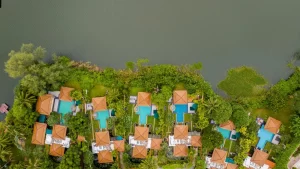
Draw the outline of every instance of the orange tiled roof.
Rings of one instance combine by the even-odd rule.
[[[269,131],[275,134],[277,134],[281,125],[281,121],[278,120],[274,118],[270,117],[269,117],[265,126],[264,129]]]
[[[229,120],[228,121],[223,123],[218,126],[221,128],[226,129],[231,131],[235,129],[235,126],[233,122]]]
[[[109,133],[108,131],[105,131],[101,132],[95,132],[96,141],[96,145],[98,146],[100,145],[102,146],[111,144],[110,143],[110,138]]]
[[[195,147],[201,147],[202,145],[201,140],[201,136],[191,136],[191,145]]]
[[[227,165],[226,169],[238,169],[238,165],[235,164],[227,163]]]
[[[64,140],[66,136],[67,128],[66,126],[58,125],[54,125],[53,128],[52,137],[56,139],[59,139]]]
[[[40,113],[40,114],[49,115],[52,111],[52,109],[54,98],[51,94],[47,94],[40,96],[38,99],[36,106],[36,111]]]
[[[175,146],[173,150],[173,155],[176,157],[184,157],[188,155],[188,147],[186,145],[182,144],[179,144],[175,145]]]
[[[64,154],[65,148],[61,146],[63,145],[55,144],[53,143],[50,147],[50,149],[49,154],[53,156],[62,157]]]
[[[146,92],[138,92],[137,103],[137,105],[144,106],[150,106],[151,104],[151,94]]]
[[[107,106],[106,97],[94,97],[96,98],[92,98],[93,112],[101,111],[103,110],[107,110]]]
[[[177,139],[187,139],[188,135],[188,126],[186,125],[175,125],[174,130],[174,138]]]
[[[125,145],[124,140],[118,140],[113,142],[114,144],[114,149],[115,149],[120,152],[124,152],[125,148]]]
[[[188,102],[187,91],[185,90],[175,90],[173,93],[173,103],[176,104],[187,104]]]
[[[144,141],[148,140],[149,128],[147,127],[136,126],[135,129],[134,138],[135,140]]]
[[[71,96],[69,95],[71,95],[71,91],[75,89],[73,88],[65,87],[61,87],[60,94],[59,95],[59,99],[65,101],[72,101],[73,100]]]
[[[271,168],[275,168],[276,164],[273,162],[269,160],[267,160],[265,164],[266,164],[270,167],[269,168],[273,169]]]
[[[151,149],[158,150],[162,149],[161,148],[162,139],[160,139],[152,138],[151,141]]]
[[[251,162],[252,162],[260,166],[263,166],[267,160],[269,155],[267,153],[257,149],[255,149],[253,156],[252,154]]]
[[[220,164],[225,164],[226,157],[227,155],[227,151],[226,151],[219,149],[215,148],[212,155],[211,162],[217,163]]]
[[[103,150],[105,151],[100,151],[98,154],[98,162],[101,163],[112,163],[113,161],[112,152],[111,152],[107,150]]]
[[[143,159],[146,158],[147,154],[147,150],[145,146],[137,146],[133,147],[132,157],[135,158],[139,158]]]
[[[45,139],[47,124],[43,123],[35,122],[33,132],[31,144],[32,142],[32,144],[43,145],[45,144]]]

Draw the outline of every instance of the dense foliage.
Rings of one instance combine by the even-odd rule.
[[[258,94],[262,91],[262,87],[266,84],[266,80],[253,69],[253,68],[242,66],[243,67],[234,68],[229,70],[226,79],[220,82],[218,86],[221,89],[225,91],[228,95],[236,97],[246,97],[253,96]]]
[[[5,70],[11,78],[21,78],[19,84],[15,89],[15,95],[14,102],[4,122],[0,122],[0,165],[8,164],[10,168],[39,168],[43,169],[50,168],[64,169],[69,168],[159,168],[205,168],[205,155],[212,153],[214,148],[227,148],[223,136],[215,129],[218,125],[229,120],[233,121],[237,131],[241,133],[241,137],[235,142],[231,142],[230,156],[234,159],[237,164],[242,165],[243,161],[257,144],[257,132],[260,126],[256,124],[255,118],[260,117],[265,119],[269,116],[283,117],[280,132],[282,139],[279,145],[266,145],[270,154],[269,159],[276,159],[277,168],[285,168],[289,158],[299,146],[300,126],[300,84],[300,71],[298,67],[293,67],[294,72],[289,79],[280,81],[269,89],[265,88],[266,80],[253,69],[245,66],[228,70],[227,78],[220,82],[218,87],[226,92],[230,97],[224,98],[216,94],[200,73],[202,66],[201,62],[190,65],[150,65],[148,59],[140,59],[135,62],[127,62],[125,70],[116,70],[112,68],[101,69],[97,66],[89,63],[72,61],[66,56],[53,55],[51,63],[42,62],[46,54],[45,48],[39,47],[35,48],[33,44],[23,44],[19,51],[10,51],[9,59],[5,64]],[[165,139],[172,133],[176,115],[171,112],[169,100],[174,90],[187,90],[189,99],[198,105],[195,114],[185,114],[183,122],[188,122],[189,131],[201,132],[202,148],[189,148],[188,156],[183,158],[173,156],[173,148],[168,146],[167,142],[163,142],[159,151],[150,150],[146,159],[142,160],[131,158],[132,151],[131,146],[127,144],[124,152],[120,153],[113,151],[114,163],[110,164],[99,164],[89,147],[94,139],[93,132],[99,131],[99,123],[91,118],[94,112],[84,111],[84,103],[90,103],[93,97],[99,97],[106,96],[108,109],[113,110],[115,116],[109,118],[107,128],[112,136],[121,136],[126,139],[134,133],[134,125],[138,123],[138,117],[134,111],[134,105],[129,104],[129,96],[136,96],[138,92],[151,92],[151,100],[158,108],[157,117],[148,117],[149,130],[151,134],[156,134]],[[79,105],[81,112],[64,114],[64,122],[68,129],[67,134],[71,139],[70,148],[66,150],[62,159],[48,156],[49,146],[35,146],[30,143],[34,124],[37,120],[39,115],[35,109],[37,97],[49,91],[59,90],[63,86],[75,88],[71,93],[73,100],[80,101]],[[52,112],[47,118],[48,129],[61,122],[61,114]],[[271,109],[260,114],[254,110],[258,109],[266,109]],[[77,141],[78,135],[86,137],[84,142]]]

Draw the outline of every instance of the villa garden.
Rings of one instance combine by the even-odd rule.
[[[125,69],[101,68],[86,62],[76,62],[65,56],[54,56],[49,64],[43,61],[47,54],[45,49],[41,47],[35,47],[31,44],[23,44],[20,50],[10,52],[8,60],[5,64],[5,70],[10,77],[21,79],[14,92],[15,96],[14,102],[5,120],[0,122],[0,168],[23,169],[33,169],[102,168],[132,168],[147,169],[162,168],[171,169],[195,167],[197,169],[205,169],[205,157],[211,155],[215,148],[226,150],[228,159],[243,168],[243,161],[253,150],[257,146],[259,126],[256,122],[257,117],[266,121],[270,117],[280,120],[282,124],[280,128],[281,142],[277,145],[267,142],[264,149],[269,155],[268,159],[276,163],[276,168],[281,169],[286,167],[290,156],[299,151],[300,137],[300,69],[296,66],[291,66],[294,72],[288,79],[280,81],[274,85],[268,84],[266,79],[252,68],[244,66],[229,70],[226,78],[217,87],[226,93],[226,97],[222,97],[215,93],[208,82],[201,75],[202,63],[197,63],[190,65],[151,65],[147,59],[140,59],[135,62],[128,62]],[[79,102],[78,107],[80,111],[75,115],[71,115],[70,110],[62,109],[63,113],[52,112],[46,118],[45,122],[51,130],[56,124],[63,124],[68,128],[67,133],[71,140],[70,146],[62,157],[49,156],[50,146],[35,145],[31,144],[34,125],[40,116],[36,109],[38,98],[50,91],[59,91],[63,87],[75,89],[71,93],[72,99]],[[90,147],[95,138],[94,133],[103,129],[107,129],[111,136],[124,138],[125,142],[124,152],[112,151],[113,162],[103,164],[98,163]],[[131,158],[132,151],[128,141],[129,136],[134,134],[136,124],[141,124],[149,126],[149,133],[160,136],[163,140],[160,150],[149,150],[147,157],[143,159]],[[176,157],[167,143],[168,136],[174,132],[174,126],[177,122],[188,125],[188,131],[201,133],[201,147],[189,147],[185,157]],[[180,108],[187,108],[175,105],[176,111],[172,112],[168,102],[174,90],[185,90],[192,102],[198,106],[194,113],[179,112]],[[146,92],[151,94],[151,103],[157,106],[157,114],[152,116],[142,114],[148,110],[141,107],[137,111],[134,104],[129,103],[130,96],[137,96],[139,92]],[[107,111],[112,110],[116,113],[111,118],[109,114],[93,117],[95,113],[84,106],[92,101],[95,97],[106,97]],[[227,131],[221,132],[218,127],[231,120],[235,126],[233,130],[240,134],[237,139],[233,140],[225,136]],[[83,136],[85,141],[80,140],[78,136]]]

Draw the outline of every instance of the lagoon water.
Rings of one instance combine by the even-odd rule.
[[[270,83],[276,83],[279,79],[288,77],[290,72],[286,65],[293,53],[300,48],[300,13],[299,9],[300,1],[267,0],[263,1],[256,0],[250,1],[228,0],[224,1],[220,0],[211,1],[207,0],[94,0],[84,1],[80,0],[2,0],[2,7],[0,13],[0,102],[12,103],[13,97],[13,89],[18,81],[8,77],[4,70],[4,63],[8,58],[7,54],[13,49],[18,49],[22,43],[30,42],[45,47],[49,53],[48,60],[53,52],[70,56],[76,60],[90,61],[102,67],[124,68],[124,62],[133,61],[141,57],[147,57],[154,64],[168,63],[173,64],[186,64],[201,61],[204,66],[202,73],[215,89],[219,81],[225,78],[226,72],[229,68],[244,65],[251,66],[255,68],[268,79]]]

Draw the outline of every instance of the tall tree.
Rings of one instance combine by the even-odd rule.
[[[241,105],[235,104],[233,104],[232,107],[233,108],[233,112],[231,118],[234,123],[236,127],[236,128],[240,128],[244,126],[248,126],[249,122],[249,118],[248,114]]]
[[[22,44],[20,51],[15,51],[13,50],[8,54],[10,58],[9,59],[6,63],[5,61],[5,70],[9,75],[10,77],[15,78],[21,77],[28,73],[28,67],[32,65],[37,63],[42,60],[46,53],[46,51],[44,48],[40,47],[35,48],[33,44]]]
[[[23,106],[30,109],[32,108],[32,104],[36,102],[36,97],[27,92],[22,90],[18,90],[16,94],[15,92],[15,104],[17,103],[18,105]]]
[[[223,136],[217,131],[212,129],[212,127],[208,127],[204,129],[203,132],[201,139],[202,141],[202,145],[203,149],[205,149],[209,151],[213,149],[221,146],[223,142]]]
[[[151,156],[147,156],[147,158],[143,160],[141,164],[140,164],[138,168],[143,169],[156,169],[158,168],[157,163],[157,162],[156,158]]]

